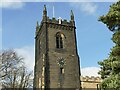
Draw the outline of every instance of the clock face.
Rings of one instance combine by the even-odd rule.
[[[62,57],[58,59],[58,65],[61,67],[63,67],[65,63],[65,61]]]

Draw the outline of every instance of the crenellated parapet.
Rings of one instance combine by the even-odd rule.
[[[47,17],[47,21],[45,22],[44,21],[44,19],[39,26],[39,24],[37,24],[36,31],[36,36],[38,33],[39,32],[42,30],[42,25],[45,23],[47,24],[47,28],[51,28],[63,30],[74,30],[76,28],[73,23],[73,21],[69,20],[71,21],[68,21],[65,19],[62,20],[61,18],[61,20],[59,19],[54,18],[50,19],[51,18]]]
[[[49,28],[61,29],[62,30],[73,30],[71,29],[76,28],[72,25],[71,20],[69,23],[66,19],[62,20],[63,19],[59,20],[61,19],[51,18],[53,19],[47,19],[47,24]]]
[[[102,82],[102,79],[100,77],[96,77],[92,76],[91,77],[87,76],[83,77],[82,75],[80,78],[81,82],[89,82],[98,83]]]

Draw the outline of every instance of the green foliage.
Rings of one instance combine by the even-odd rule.
[[[99,20],[103,22],[103,23],[107,25],[107,26],[110,30],[114,31],[114,29],[120,28],[120,1],[118,1],[118,2],[110,6],[110,9],[108,13],[106,13],[108,14],[104,16],[104,15],[99,18]]]
[[[107,26],[110,30],[110,31],[114,32],[112,39],[112,40],[115,44],[116,45],[112,48],[110,53],[108,59],[103,60],[103,61],[97,63],[101,66],[101,70],[99,71],[99,75],[100,73],[102,80],[103,78],[103,82],[101,83],[101,87],[105,89],[105,90],[109,88],[111,88],[115,90],[120,90],[120,1],[118,1],[118,2],[110,6],[110,9],[108,13],[104,16],[104,15],[99,18],[99,22],[100,21],[107,25]]]
[[[120,28],[118,31],[114,33],[112,38],[113,42],[120,46]],[[119,20],[119,22],[120,22],[120,21]]]
[[[111,66],[110,62],[109,62],[107,58],[106,60],[103,61],[105,62],[98,62],[98,64],[102,66],[101,69],[102,70],[98,73],[100,74],[102,79],[107,78],[109,75],[112,69]]]
[[[115,90],[120,90],[120,74],[116,74],[118,75],[112,75],[109,77],[105,79],[104,80],[102,83],[102,88],[107,88],[104,90],[108,89]]]

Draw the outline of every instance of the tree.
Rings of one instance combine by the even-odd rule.
[[[102,88],[114,88],[114,90],[120,90],[120,1],[119,1],[115,3],[110,6],[109,12],[105,15],[101,16],[99,19],[99,21],[103,22],[107,26],[109,30],[113,32],[113,35],[112,40],[115,44],[116,45],[112,48],[110,53],[108,59],[103,60],[103,61],[97,63],[101,66],[101,70],[99,71],[99,75],[100,73],[102,80],[103,78],[103,82],[101,84]]]
[[[2,84],[2,88],[28,88],[32,87],[32,80],[33,82],[32,77],[32,73],[31,71],[27,71],[27,69],[24,64],[23,61],[24,59],[23,58],[18,56],[16,52],[12,50],[5,50],[7,51],[2,51],[0,55],[0,63],[1,61],[0,66],[0,80]]]

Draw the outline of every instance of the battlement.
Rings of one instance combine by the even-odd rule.
[[[83,77],[82,75],[80,78],[81,82],[89,82],[98,83],[102,82],[102,79],[100,77],[96,77],[92,76],[91,77],[87,76]]]
[[[57,19],[53,17],[51,20],[48,16],[47,18],[47,22],[50,23],[55,24],[68,25],[72,26],[73,24],[70,19],[70,21],[65,20],[67,19],[61,19],[63,18]],[[60,24],[60,22],[61,22],[61,23]]]
[[[41,30],[44,22],[45,24],[47,21],[47,27],[56,29],[69,30],[73,30],[77,28],[74,26],[74,21],[70,21],[72,20],[68,21],[65,19],[60,18],[58,19],[54,18],[54,16],[51,20],[48,16],[46,21],[43,20],[45,19],[42,20],[40,24],[39,25],[37,21],[36,30],[36,37],[37,35]]]

